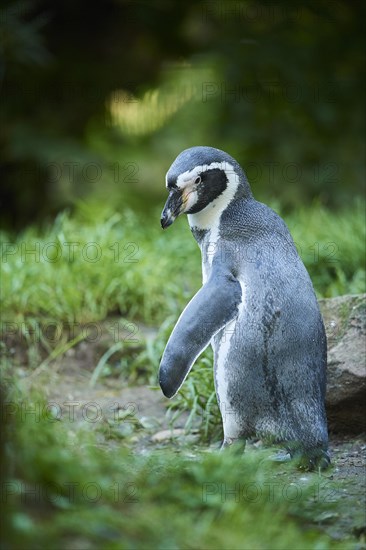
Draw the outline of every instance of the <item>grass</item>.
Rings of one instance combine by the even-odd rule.
[[[346,294],[355,294],[365,292],[366,288],[365,271],[366,266],[365,259],[366,246],[365,205],[361,202],[355,202],[353,208],[342,212],[333,213],[316,204],[311,208],[305,208],[291,214],[286,220],[301,256],[310,274],[316,291],[319,297],[331,297]]]
[[[185,220],[180,219],[166,232],[161,231],[157,210],[151,218],[138,218],[133,212],[116,213],[106,209],[80,205],[78,215],[60,214],[53,224],[40,232],[31,227],[13,240],[10,235],[2,234],[2,308],[4,321],[22,324],[30,320],[86,323],[103,319],[113,311],[131,320],[138,319],[148,324],[159,325],[170,315],[177,316],[201,284],[200,252],[191,235]],[[317,205],[289,215],[286,219],[300,253],[310,274],[319,297],[363,292],[365,288],[365,234],[364,213],[362,203],[355,203],[353,209],[334,214]]]
[[[111,312],[116,311],[131,318],[139,318],[148,323],[160,322],[169,312],[177,310],[189,296],[193,286],[199,286],[199,253],[191,239],[182,237],[182,232],[173,240],[163,235],[159,226],[159,217],[148,222],[138,219],[130,210],[123,214],[107,212],[97,220],[85,209],[75,219],[66,213],[59,215],[53,225],[41,233],[29,228],[12,243],[9,236],[3,234],[3,255],[2,294],[4,319],[21,322],[28,318],[49,319],[65,322],[78,322],[82,323],[103,319]],[[189,284],[184,281],[188,274]]]
[[[123,444],[111,447],[94,432],[77,429],[64,420],[55,422],[47,415],[22,414],[18,404],[25,398],[30,408],[45,405],[40,395],[24,395],[18,390],[12,390],[4,417],[8,468],[4,494],[5,522],[5,548],[37,548],[44,547],[116,549],[127,548],[242,548],[304,549],[353,548],[351,540],[335,541],[319,529],[336,505],[318,497],[327,488],[328,479],[312,473],[302,477],[287,464],[276,464],[270,460],[268,451],[253,451],[243,456],[232,450],[224,453],[181,450],[177,454],[166,448],[154,451],[147,456],[133,453]]]

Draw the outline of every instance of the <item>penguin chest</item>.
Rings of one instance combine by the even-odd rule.
[[[208,279],[211,272],[213,259],[218,250],[219,240],[218,231],[209,231],[207,235],[200,244],[201,253],[202,259],[202,284],[204,285]]]

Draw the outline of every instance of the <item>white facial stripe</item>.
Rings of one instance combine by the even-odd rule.
[[[219,169],[224,170],[227,174],[231,173],[235,174],[233,166],[226,162],[212,162],[214,163],[203,165],[197,166],[193,169],[185,172],[179,175],[176,183],[179,188],[183,188],[190,182],[195,180],[197,176],[204,172],[208,170],[215,169]]]

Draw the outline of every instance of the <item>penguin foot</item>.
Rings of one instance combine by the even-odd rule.
[[[246,444],[246,440],[241,438],[225,438],[220,448],[220,452],[226,449],[230,449],[230,451],[232,451],[236,454],[241,454],[244,452]]]
[[[282,463],[289,462],[291,459],[291,454],[285,451],[280,451],[274,455],[271,455],[269,458],[270,461],[275,462]]]
[[[331,462],[328,452],[323,449],[313,449],[310,451],[299,451],[295,453],[293,457],[298,468],[305,471],[324,470],[330,466]]]

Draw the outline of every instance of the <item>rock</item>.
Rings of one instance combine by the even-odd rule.
[[[179,437],[184,436],[185,432],[185,430],[183,429],[177,428],[175,429],[163,430],[156,433],[151,437],[151,441],[155,442],[155,443],[164,441]]]
[[[190,444],[195,443],[199,440],[199,435],[198,430],[193,430],[187,434],[185,429],[181,428],[173,428],[175,429],[162,430],[158,432],[151,436],[151,441],[155,443],[161,443],[166,442],[172,439],[179,439],[179,444]]]
[[[328,346],[327,388],[326,403],[329,431],[354,434],[366,432],[366,413],[365,409],[366,395],[366,294],[362,295],[348,295],[319,301],[327,333]]]
[[[145,416],[142,416],[139,420],[142,427],[147,430],[150,431],[158,428],[160,424],[159,420],[157,418]]]

